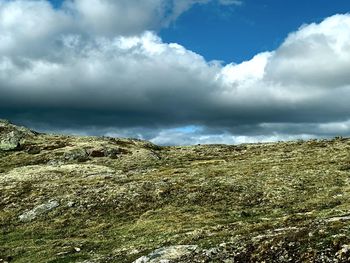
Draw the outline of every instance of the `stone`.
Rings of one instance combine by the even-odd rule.
[[[96,158],[107,157],[114,159],[118,158],[122,153],[122,150],[118,148],[93,148],[95,149],[90,149],[88,152],[90,157]]]
[[[5,120],[0,120],[0,150],[5,151],[11,151],[18,150],[22,147],[20,143],[23,139],[36,136],[38,134],[24,127],[16,126]]]
[[[16,150],[20,148],[20,143],[21,137],[22,137],[20,133],[15,131],[11,131],[11,132],[1,135],[0,140],[0,150],[7,151]]]
[[[163,247],[154,251],[148,255],[147,256],[143,256],[133,262],[134,263],[167,263],[171,261],[172,260],[180,259],[181,257],[186,256],[191,254],[196,250],[198,246],[194,245],[179,245],[175,246]]]
[[[43,214],[47,213],[60,205],[59,204],[57,201],[50,201],[46,203],[38,206],[29,211],[26,212],[19,216],[19,220],[22,222],[30,222],[37,218],[39,216]]]
[[[72,161],[83,162],[87,161],[89,158],[89,156],[86,150],[84,149],[74,149],[70,151],[64,153],[64,159],[68,161]]]
[[[341,249],[336,253],[337,258],[340,259],[348,258],[350,255],[350,245],[343,245]]]
[[[30,146],[27,150],[28,153],[31,154],[38,154],[42,151],[41,150],[39,146]]]
[[[97,158],[101,157],[105,157],[105,153],[104,150],[96,149],[92,149],[90,152],[90,156],[93,157]]]
[[[109,148],[105,150],[105,155],[110,158],[114,159],[118,158],[121,153],[120,149],[118,148]]]

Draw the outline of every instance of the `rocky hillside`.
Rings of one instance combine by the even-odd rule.
[[[210,145],[183,147],[160,147],[144,141],[101,137],[80,137],[40,134],[0,120],[0,262],[82,262],[86,263],[113,262],[297,262],[350,262],[350,140],[341,138],[330,140],[297,141],[272,144],[248,144],[235,146],[221,145]]]

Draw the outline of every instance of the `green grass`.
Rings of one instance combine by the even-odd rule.
[[[197,244],[202,249],[218,248],[219,253],[206,258],[205,253],[197,253],[181,260],[181,262],[220,262],[233,258],[238,262],[317,262],[321,262],[322,257],[332,260],[343,245],[350,244],[348,220],[329,221],[330,218],[350,215],[350,139],[337,139],[326,141],[292,142],[272,144],[250,144],[238,146],[215,145],[211,146],[171,147],[157,147],[145,142],[104,138],[39,135],[26,140],[21,151],[0,152],[0,259],[16,262],[82,262],[87,259],[96,262],[131,262],[159,247],[182,244]],[[103,157],[97,158],[89,157],[82,163],[77,160],[64,158],[74,150],[104,149],[118,148],[122,154],[116,158]],[[20,222],[19,215],[51,200],[57,200],[60,206],[27,223]],[[26,149],[34,144],[40,148],[40,154],[29,154]],[[346,255],[339,258],[339,262],[346,262]]]

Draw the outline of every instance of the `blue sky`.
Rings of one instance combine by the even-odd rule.
[[[226,62],[234,62],[238,63],[249,59],[256,54],[260,52],[274,50],[280,45],[290,32],[296,31],[302,25],[321,21],[325,18],[334,14],[341,13],[346,13],[350,11],[350,2],[342,0],[308,0],[304,1],[298,0],[244,0],[240,6],[221,6],[215,2],[205,5],[196,5],[187,12],[182,15],[172,26],[162,30],[160,34],[165,41],[181,43],[187,48],[205,56],[209,60],[222,60]]]
[[[350,136],[350,3],[345,0],[282,0],[68,0],[62,5],[63,1],[35,0],[0,0],[0,117],[42,131],[143,138],[158,144],[235,143],[333,137],[331,136]]]

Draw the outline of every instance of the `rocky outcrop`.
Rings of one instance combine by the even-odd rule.
[[[89,159],[89,155],[87,151],[85,149],[77,148],[78,149],[73,149],[64,153],[64,160],[69,161],[85,162]]]
[[[134,263],[167,263],[172,261],[170,260],[175,260],[179,259],[184,256],[187,256],[194,252],[197,248],[197,246],[193,245],[179,245],[177,246],[173,246],[160,248],[154,251],[148,255],[140,258],[133,262]]]
[[[20,141],[22,137],[20,133],[16,131],[10,131],[12,132],[5,133],[5,134],[1,136],[0,145],[0,150],[7,151],[20,149]]]
[[[31,210],[28,211],[24,213],[19,216],[19,220],[23,222],[30,222],[34,220],[37,217],[50,211],[55,208],[59,206],[59,204],[58,202],[53,200],[41,205],[37,206]]]
[[[0,120],[0,150],[5,151],[11,151],[20,149],[22,140],[26,138],[27,137],[31,137],[35,135],[35,133],[26,128],[22,127],[16,126],[5,120]]]

